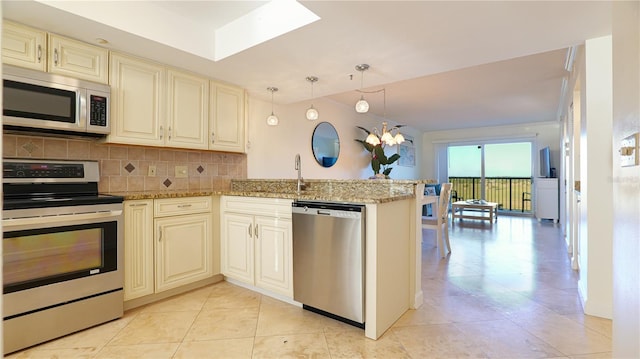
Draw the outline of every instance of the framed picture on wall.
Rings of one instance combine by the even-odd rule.
[[[436,196],[436,192],[435,187],[426,187],[425,190],[425,195],[432,196]]]
[[[398,163],[401,166],[406,166],[411,167],[415,166],[415,148],[413,145],[413,141],[406,141],[398,146],[398,153],[400,156]],[[408,136],[405,136],[405,140]]]

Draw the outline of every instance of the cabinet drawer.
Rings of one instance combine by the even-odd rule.
[[[548,189],[557,190],[558,186],[558,179],[556,178],[538,178],[537,177],[536,182],[537,189]]]
[[[282,218],[292,218],[291,206],[293,201],[289,199],[269,198],[248,197],[234,196],[223,196],[221,199],[221,212],[225,211],[230,212],[243,213],[255,215],[263,215]]]
[[[192,197],[178,198],[156,199],[154,202],[154,217],[160,217],[198,213],[211,212],[212,206],[212,197],[204,196],[202,197]]]

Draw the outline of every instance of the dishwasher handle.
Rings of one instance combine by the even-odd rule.
[[[318,202],[309,202],[297,201],[292,203],[292,215],[309,215],[333,217],[346,218],[360,219],[364,218],[365,209],[364,205],[340,203]]]

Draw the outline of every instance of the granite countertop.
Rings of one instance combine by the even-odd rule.
[[[223,195],[236,196],[274,198],[279,198],[297,200],[335,202],[374,204],[384,203],[414,198],[412,194],[362,194],[345,194],[341,192],[336,193],[326,192],[302,191],[299,195],[295,192],[266,192],[258,191],[254,192],[248,191],[226,191]]]
[[[298,194],[296,190],[297,180],[287,179],[245,179],[232,181],[231,189],[227,190],[142,191],[136,192],[109,193],[109,194],[123,196],[125,200],[158,199],[219,195],[270,198],[280,198],[284,199],[372,204],[384,203],[414,198],[414,185],[422,183],[432,183],[432,180],[304,180],[309,188]]]
[[[225,191],[213,190],[188,190],[178,191],[180,190],[166,191],[159,190],[157,191],[148,191],[126,192],[109,192],[106,194],[113,195],[122,196],[126,200],[160,199],[168,198],[172,198],[195,197],[202,196],[221,195]]]
[[[112,195],[123,196],[125,200],[160,199],[218,195],[270,198],[277,198],[298,200],[357,203],[374,204],[383,203],[414,198],[412,194],[382,195],[373,194],[369,195],[346,195],[338,193],[334,194],[324,192],[320,193],[311,191],[302,191],[300,195],[295,192],[278,192],[256,191],[235,191],[229,190],[225,191],[217,190],[204,190],[192,191],[187,190],[183,191],[150,191],[136,192],[108,193]]]

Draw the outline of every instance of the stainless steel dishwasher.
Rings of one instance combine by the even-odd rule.
[[[304,308],[343,321],[364,329],[365,251],[365,205],[303,201],[295,201],[292,205],[293,243],[293,266],[294,300],[302,303]]]

